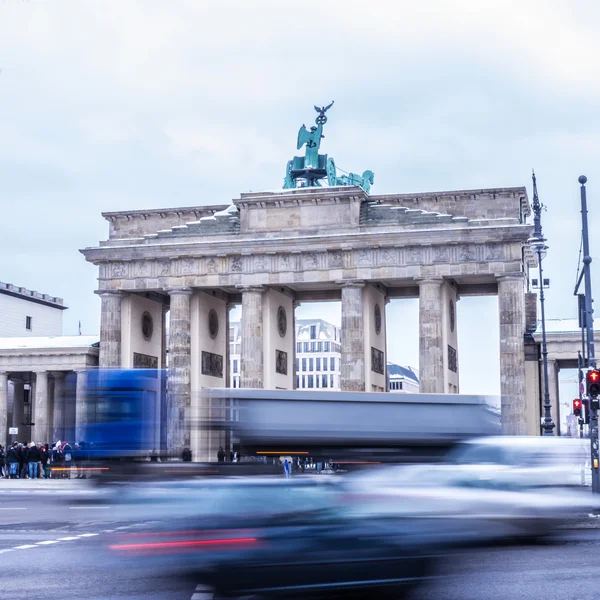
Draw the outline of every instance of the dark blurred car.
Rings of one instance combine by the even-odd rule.
[[[111,551],[125,558],[142,561],[155,570],[193,573],[199,581],[214,588],[218,596],[233,597],[252,594],[261,597],[293,598],[372,597],[375,589],[378,597],[401,598],[428,574],[433,548],[439,549],[443,525],[429,519],[422,521],[382,513],[364,506],[358,511],[353,497],[337,486],[311,480],[236,479],[187,482],[162,488],[156,484],[124,490],[118,510],[126,511],[128,505],[139,518],[155,519],[151,527],[115,538],[110,545]]]

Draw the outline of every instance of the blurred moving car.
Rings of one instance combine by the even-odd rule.
[[[120,503],[115,509],[124,517],[128,511],[140,518],[152,520],[152,524],[143,529],[114,536],[109,545],[110,552],[129,560],[142,561],[154,571],[188,573],[214,589],[217,596],[233,597],[252,594],[261,597],[292,598],[371,597],[400,598],[427,575],[434,554],[439,554],[440,546],[439,524],[424,526],[416,520],[401,518],[366,506],[359,512],[346,492],[322,479],[318,483],[314,478],[278,479],[245,478],[225,480],[199,480],[162,486],[155,484],[129,487],[120,495]]]
[[[440,519],[461,520],[464,534],[472,540],[491,541],[513,537],[537,538],[554,532],[564,519],[575,514],[583,514],[598,506],[597,502],[582,486],[589,442],[567,438],[521,437],[500,436],[475,439],[458,444],[441,463],[387,467],[375,469],[349,477],[343,485],[354,494],[362,492],[373,501],[391,507],[396,511],[404,511],[413,518],[430,516]]]

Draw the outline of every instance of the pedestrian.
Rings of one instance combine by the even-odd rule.
[[[29,449],[27,455],[27,460],[29,476],[30,479],[34,479],[37,478],[38,472],[38,464],[41,459],[40,452],[33,440],[30,444]]]
[[[19,460],[19,470],[20,478],[28,478],[28,453],[27,442],[18,444]]]
[[[287,478],[291,477],[291,466],[289,461],[287,457],[286,457],[283,464],[285,478]]]
[[[63,458],[61,450],[61,444],[60,439],[56,444],[51,453],[52,470],[52,474],[53,478],[64,478],[64,471],[62,471],[63,465]]]
[[[41,450],[41,462],[43,471],[43,475],[44,479],[48,479],[50,476],[50,457],[48,444],[45,444]]]
[[[182,461],[187,462],[191,462],[192,460],[192,454],[190,449],[186,447],[185,447],[182,452]]]
[[[71,475],[71,469],[74,463],[73,458],[73,449],[68,442],[63,442],[62,451],[63,458],[64,462],[65,471],[64,471],[66,478],[70,479]]]
[[[5,469],[5,459],[6,459],[4,446],[0,445],[0,477],[4,477],[6,476]]]
[[[150,461],[153,462],[158,462],[158,455],[156,449],[154,449],[150,451]]]
[[[9,476],[11,479],[15,479],[18,477],[20,465],[20,458],[18,444],[15,440],[12,447],[7,454],[7,461],[9,468]]]
[[[223,447],[220,447],[217,454],[218,462],[224,462],[225,460],[225,453]]]

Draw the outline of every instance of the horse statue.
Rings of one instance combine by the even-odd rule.
[[[365,170],[362,176],[352,173],[342,176],[337,179],[337,185],[352,186],[360,186],[366,193],[370,193],[370,188],[374,183],[374,173],[370,170]]]

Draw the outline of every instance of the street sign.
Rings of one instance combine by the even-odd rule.
[[[9,430],[9,435],[17,435],[18,433],[18,427],[10,427]]]

